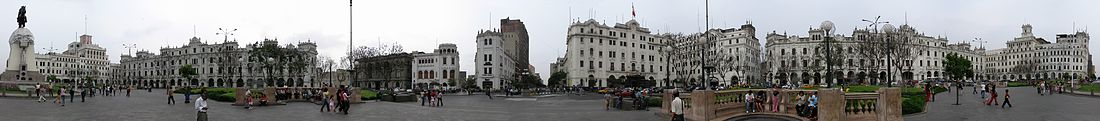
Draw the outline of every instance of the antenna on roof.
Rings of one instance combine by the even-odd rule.
[[[88,31],[87,16],[85,13],[84,18],[84,31],[86,35],[88,33],[87,29]]]

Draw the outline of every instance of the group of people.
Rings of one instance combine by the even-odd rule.
[[[1064,91],[1065,85],[1061,84],[1051,83],[1048,84],[1047,82],[1043,81],[1044,82],[1039,82],[1036,86],[1038,94],[1040,94],[1040,96],[1044,95],[1044,93],[1047,95],[1053,95],[1056,91],[1057,93],[1061,93]]]
[[[648,110],[647,106],[648,102],[647,98],[652,89],[645,88],[633,89],[635,88],[612,89],[608,88],[604,96],[605,98],[605,110],[609,110],[612,106],[618,109],[623,109],[623,105],[630,105],[638,110]],[[628,103],[623,99],[634,99]]]
[[[442,96],[442,92],[432,89],[434,90],[429,90],[421,92],[420,93],[420,98],[421,106],[440,107],[444,106],[443,105]]]
[[[113,96],[117,89],[122,88],[128,89],[127,90],[126,94],[128,98],[130,94],[130,90],[129,86],[124,86],[118,85],[98,87],[84,86],[80,86],[74,85],[62,87],[53,87],[49,85],[45,85],[37,84],[35,87],[35,94],[38,98],[37,102],[42,103],[47,101],[47,96],[54,96],[53,103],[57,103],[61,105],[61,106],[65,106],[65,99],[68,98],[70,103],[74,102],[78,92],[82,102],[86,102],[86,97],[92,96],[93,97],[97,95],[96,91],[97,92],[104,92],[102,93],[97,93],[103,96]]]
[[[1000,105],[1003,109],[1005,106],[1012,107],[1012,105],[1010,102],[1010,97],[1008,89],[1004,89],[1003,100],[998,104],[998,96],[1001,96],[1001,94],[998,94],[997,87],[995,84],[987,83],[983,84],[979,84],[974,86],[974,91],[977,93],[981,93],[981,97],[986,100],[983,103],[987,105]],[[989,98],[986,99],[986,93],[990,94]],[[976,92],[980,89],[976,89],[981,87],[980,92]]]
[[[322,90],[321,94],[320,102],[321,107],[320,112],[334,112],[346,114],[347,116],[350,104],[350,96],[347,87],[341,87],[335,92],[331,92],[327,90]]]
[[[783,100],[780,95],[780,91],[778,89],[774,89],[771,91],[750,91],[743,95],[746,113],[765,112],[780,112],[781,104]],[[815,92],[799,92],[795,100],[795,104],[796,112],[799,116],[810,118],[814,118],[816,115],[818,99]]]

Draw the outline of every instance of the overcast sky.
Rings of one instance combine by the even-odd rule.
[[[138,50],[156,52],[162,47],[176,47],[186,44],[188,37],[197,36],[210,43],[221,42],[224,36],[215,35],[220,27],[240,29],[228,39],[248,43],[260,41],[266,38],[276,38],[282,43],[295,43],[303,41],[318,42],[320,55],[339,58],[346,53],[349,37],[348,2],[343,0],[4,0],[0,2],[0,20],[5,17],[7,22],[0,21],[0,31],[13,31],[17,26],[14,20],[20,5],[27,5],[28,27],[36,36],[36,51],[43,54],[49,47],[58,48],[77,40],[77,36],[84,33],[94,36],[94,43],[106,48],[111,62],[117,63],[120,55],[127,52],[122,44],[138,44]],[[499,19],[506,18],[521,19],[526,25],[531,39],[530,45],[531,63],[544,78],[548,78],[548,65],[565,52],[565,33],[570,21],[593,19],[608,23],[621,23],[630,19],[631,6],[636,7],[638,21],[655,32],[693,33],[704,29],[704,2],[700,0],[446,0],[432,1],[410,0],[363,0],[354,2],[354,46],[373,46],[382,43],[397,43],[405,46],[406,51],[431,51],[440,43],[456,43],[460,49],[462,70],[472,70],[475,50],[474,40],[477,30],[499,28]],[[926,35],[948,37],[952,43],[969,41],[979,37],[988,42],[985,47],[992,49],[1005,47],[1005,42],[1019,36],[1021,24],[1033,24],[1035,35],[1053,41],[1055,33],[1071,33],[1089,26],[1100,27],[1099,0],[1040,1],[1006,0],[931,0],[909,1],[879,0],[827,1],[762,0],[758,1],[717,0],[710,3],[710,28],[738,27],[750,20],[757,29],[758,39],[763,41],[766,34],[773,31],[805,36],[807,30],[826,20],[835,22],[840,34],[850,35],[852,29],[868,25],[858,20],[879,16],[895,25],[907,23]],[[8,49],[0,49],[0,58],[7,58]]]

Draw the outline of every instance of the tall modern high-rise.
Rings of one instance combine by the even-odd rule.
[[[516,62],[515,64],[517,68],[516,72],[521,73],[525,71],[532,72],[528,67],[529,63],[529,37],[524,24],[518,19],[514,19],[506,18],[501,20],[501,26],[500,31],[503,36],[503,43],[505,48],[505,52],[510,55]]]

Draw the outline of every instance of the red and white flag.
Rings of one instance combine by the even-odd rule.
[[[636,11],[632,2],[632,17],[636,17]]]

